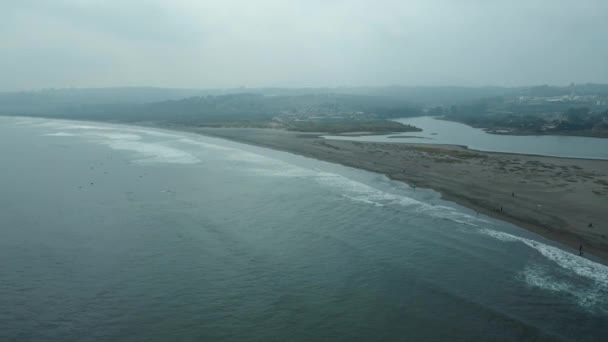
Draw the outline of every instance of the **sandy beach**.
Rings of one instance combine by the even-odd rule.
[[[377,143],[327,140],[312,134],[270,129],[233,128],[229,129],[173,126],[169,128],[198,133],[289,152],[309,157],[384,174],[392,179],[402,181],[420,188],[428,188],[440,192],[444,198],[475,210],[481,213],[504,220],[571,247],[573,253],[577,253],[581,244],[584,254],[596,256],[604,262],[608,263],[608,161],[564,158],[473,151],[459,146],[416,143]]]

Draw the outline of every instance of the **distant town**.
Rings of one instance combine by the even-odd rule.
[[[542,87],[531,95],[517,95],[488,98],[475,101],[469,104],[427,108],[427,114],[441,116],[445,119],[461,122],[479,128],[483,128],[490,133],[501,134],[520,134],[524,135],[538,134],[575,135],[602,137],[608,137],[608,94],[605,87],[591,87],[587,86],[579,87],[572,84],[567,88],[569,92],[564,94],[564,88],[559,92]]]

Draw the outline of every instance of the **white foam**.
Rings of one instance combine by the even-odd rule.
[[[61,137],[78,136],[77,134],[62,132],[58,132],[56,133],[52,133],[44,134],[44,136],[50,136]]]
[[[565,273],[557,276],[550,274],[549,270],[539,265],[527,266],[523,272],[523,280],[529,285],[549,291],[566,293],[574,297],[578,305],[592,311],[601,311],[608,314],[608,267],[552,246],[547,245],[540,242],[506,233],[487,229],[480,229],[479,232],[505,242],[521,242],[537,251],[548,260],[558,265],[558,269]]]
[[[49,122],[47,123],[43,123],[39,125],[44,126],[56,127],[60,129],[73,130],[111,130],[113,129],[109,127],[95,126],[89,125],[75,124],[57,123],[53,122]]]
[[[549,291],[567,294],[572,296],[580,306],[592,311],[596,310],[607,311],[606,307],[607,301],[608,289],[595,283],[591,284],[577,283],[574,281],[568,281],[567,278],[554,276],[550,273],[548,269],[540,265],[534,265],[526,267],[522,273],[523,279],[528,285]]]
[[[178,141],[182,143],[189,144],[202,147],[209,149],[219,150],[228,152],[232,152],[237,151],[237,149],[218,145],[216,144],[208,143],[188,138],[180,138]]]
[[[416,207],[415,211],[427,215],[444,219],[449,219],[462,224],[478,227],[475,223],[486,221],[461,212],[454,208],[446,206],[429,204],[404,195],[399,195],[383,191],[363,183],[351,179],[342,175],[318,170],[300,167],[272,158],[236,149],[222,148],[227,152],[224,156],[226,159],[254,164],[248,170],[259,175],[278,177],[308,178],[322,185],[339,191],[343,197],[357,202],[369,204],[378,207],[390,205],[405,207]]]
[[[343,196],[354,201],[365,203],[376,206],[385,206],[389,205],[412,208],[416,212],[433,217],[450,220],[461,224],[476,227],[480,227],[476,223],[485,221],[461,212],[454,208],[446,206],[429,204],[404,195],[398,195],[380,190],[360,182],[355,181],[341,175],[324,172],[318,172],[315,177],[318,182],[324,185],[335,188],[343,192]]]
[[[278,166],[271,169],[259,167],[251,167],[247,170],[258,175],[263,176],[279,177],[292,178],[313,178],[315,173],[303,168],[289,167],[282,167]]]
[[[87,135],[105,138],[112,140],[128,141],[139,140],[141,139],[141,136],[133,134],[117,133],[112,132],[108,133],[98,133],[97,132],[88,134]]]
[[[143,163],[167,163],[190,164],[195,164],[200,162],[200,160],[187,152],[157,143],[148,143],[135,140],[110,140],[106,141],[102,141],[101,143],[115,150],[126,150],[135,152],[141,154],[143,158],[135,160],[136,162]]]
[[[406,207],[416,206],[416,211],[434,217],[456,220],[460,223],[469,224],[473,221],[480,221],[470,215],[462,213],[451,207],[431,205],[403,195],[398,195],[379,190],[363,183],[352,180],[342,175],[299,167],[273,158],[231,147],[223,146],[185,137],[181,135],[163,133],[152,130],[128,128],[122,128],[107,132],[111,128],[96,126],[68,123],[55,121],[46,123],[66,129],[84,130],[86,135],[92,135],[113,141],[103,143],[115,149],[130,150],[141,153],[147,156],[146,161],[157,161],[191,163],[199,162],[199,160],[187,152],[159,144],[143,143],[145,142],[135,143],[142,136],[122,132],[139,133],[169,138],[176,138],[175,142],[202,147],[206,149],[221,151],[223,159],[236,162],[251,164],[248,170],[264,176],[309,178],[318,183],[337,190],[351,200],[376,206],[394,205]]]
[[[463,212],[461,212],[454,208],[441,205],[435,205],[420,201],[408,196],[395,194],[380,190],[360,182],[355,181],[341,175],[324,172],[317,173],[317,181],[322,184],[339,189],[343,192],[347,194],[361,202],[366,201],[370,204],[393,205],[404,207],[413,207],[415,212],[438,218],[447,219],[460,223],[473,226],[478,226],[475,223],[484,221]]]
[[[384,204],[395,204],[403,206],[420,205],[424,205],[424,203],[409,197],[391,194],[377,189],[361,182],[355,181],[341,175],[320,171],[316,173],[315,178],[318,183],[337,189],[349,195],[357,195],[357,198],[367,200],[374,203],[381,202]]]
[[[207,149],[220,151],[223,152],[222,156],[224,160],[252,164],[248,170],[257,174],[262,175],[280,177],[294,177],[311,176],[314,174],[311,170],[295,166],[280,160],[255,153],[236,148],[223,146],[211,143],[196,140],[188,138],[180,138],[178,142],[203,147]]]
[[[536,250],[542,255],[566,270],[573,272],[579,276],[587,278],[608,289],[608,267],[571,253],[569,253],[558,248],[544,244],[540,242],[520,237],[506,233],[487,229],[481,229],[480,232],[502,241],[509,242],[521,242]]]
[[[235,161],[251,163],[256,164],[261,164],[269,167],[276,166],[283,166],[284,163],[278,161],[278,160],[267,157],[257,154],[238,150],[236,150],[231,153],[225,155],[225,159]]]
[[[33,120],[19,120],[14,123],[17,125],[29,125],[37,123]]]
[[[140,129],[126,128],[123,130],[130,132],[139,133],[147,135],[156,137],[169,138],[180,138],[183,136],[176,134],[167,133],[156,131],[157,130],[145,129]]]
[[[556,277],[551,276],[544,268],[538,265],[533,266],[527,266],[522,273],[524,279],[527,284],[547,290],[557,292],[572,292],[572,285],[564,281],[556,279]]]
[[[300,167],[272,158],[257,154],[236,149],[222,148],[225,152],[229,152],[223,155],[228,160],[243,162],[253,164],[248,170],[259,175],[277,177],[306,178],[325,186],[339,191],[343,197],[351,200],[376,206],[384,206],[388,204],[395,204],[403,206],[418,205],[424,205],[424,203],[408,197],[390,194],[379,190],[360,182],[352,180],[344,176],[338,174]]]
[[[343,195],[343,197],[350,199],[356,202],[360,202],[373,205],[377,207],[384,207],[384,205],[380,203],[368,200],[366,197],[361,197],[353,196]]]
[[[49,127],[66,130],[78,130],[86,132],[89,131],[114,131],[138,133],[156,137],[171,138],[180,138],[184,136],[180,135],[167,133],[151,129],[144,129],[124,127],[99,124],[80,124],[69,121],[53,120],[52,121],[46,120],[41,122],[31,121],[26,121],[22,123],[35,124],[39,126]]]
[[[219,151],[223,152],[222,156],[225,160],[262,165],[266,168],[259,168],[255,170],[257,173],[277,176],[281,174],[274,173],[279,169],[284,168],[287,166],[291,167],[293,166],[279,160],[254,153],[235,148],[223,146],[187,138],[180,138],[178,142],[202,147],[206,149]]]
[[[465,225],[467,225],[475,227],[480,227],[479,225],[466,221],[455,219],[448,219],[450,220],[457,223]]]
[[[236,148],[224,146],[186,137],[182,135],[164,133],[153,130],[130,128],[107,127],[96,125],[75,124],[71,122],[47,121],[44,125],[67,130],[80,130],[81,135],[102,138],[101,143],[118,150],[128,150],[140,153],[145,156],[137,162],[161,162],[190,164],[201,162],[198,158],[184,151],[158,143],[151,143],[143,142],[141,136],[133,133],[139,133],[158,137],[171,138],[175,142],[202,147],[209,150],[221,151],[223,159],[235,162],[251,164],[248,170],[264,176],[309,178],[318,183],[341,192],[347,199],[376,206],[396,205],[406,207],[417,206],[416,211],[435,217],[451,219],[460,219],[460,223],[473,220],[472,216],[458,212],[453,208],[442,206],[434,206],[403,195],[397,195],[382,191],[360,182],[352,180],[342,175],[299,167],[270,157]]]
[[[44,134],[50,136],[78,136],[89,137],[92,141],[109,147],[116,150],[123,150],[135,152],[142,157],[134,161],[140,163],[167,163],[190,164],[200,163],[200,160],[191,154],[183,150],[166,145],[172,140],[167,140],[159,142],[149,142],[143,141],[141,134],[158,137],[167,138],[180,138],[183,136],[164,133],[151,130],[95,125],[77,124],[69,122],[55,121],[45,121],[39,124],[39,125],[55,129],[73,131],[69,133],[61,131],[59,132]]]

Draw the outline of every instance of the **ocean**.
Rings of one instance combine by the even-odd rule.
[[[508,341],[553,340],[599,341],[608,336],[608,268],[595,260],[579,257],[577,252],[510,224],[489,218],[444,200],[435,191],[416,189],[377,174],[280,152],[194,134],[145,127],[58,120],[0,117],[0,341],[337,341],[442,340],[457,341],[502,340]]]

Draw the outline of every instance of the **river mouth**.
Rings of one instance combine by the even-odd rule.
[[[595,159],[608,160],[608,139],[602,138],[566,136],[553,136],[547,135],[535,136],[493,134],[488,133],[483,130],[455,122],[438,119],[426,116],[413,118],[395,119],[400,123],[412,125],[422,129],[422,132],[407,132],[407,138],[396,139],[396,134],[350,137],[327,135],[326,139],[380,142],[418,142],[430,144],[455,145],[464,146],[471,149],[487,152],[497,152],[572,158]]]

